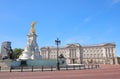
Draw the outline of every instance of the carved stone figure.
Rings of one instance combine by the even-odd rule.
[[[37,22],[32,22],[31,27],[30,33],[31,31],[31,33],[35,33],[35,31],[34,27],[36,23]]]
[[[41,59],[41,58],[38,45],[36,41],[37,36],[35,32],[34,25],[35,27],[36,22],[32,22],[30,32],[28,36],[27,34],[28,38],[27,44],[24,49],[24,50],[20,56],[19,55],[19,59],[23,60],[32,59]]]
[[[8,59],[13,59],[13,51],[11,47],[9,48],[4,47],[5,50],[7,51]]]
[[[13,51],[11,47],[11,42],[10,41],[6,41],[2,43],[1,50],[1,55],[3,60],[6,59],[14,59],[14,56]]]

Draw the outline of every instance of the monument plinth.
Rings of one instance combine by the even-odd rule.
[[[36,33],[35,32],[34,25],[35,27],[36,22],[32,22],[30,32],[27,36],[28,36],[27,44],[24,49],[24,50],[20,56],[19,55],[19,59],[23,60],[34,59],[41,59],[40,52],[39,51],[39,47],[36,41],[37,37]]]

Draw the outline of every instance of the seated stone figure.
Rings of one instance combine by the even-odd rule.
[[[7,56],[3,57],[3,61],[5,59],[14,59],[13,55],[13,51],[11,47],[9,48],[4,47],[4,48],[7,52]]]

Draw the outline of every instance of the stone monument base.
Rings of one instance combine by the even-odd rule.
[[[12,61],[13,60],[7,59],[5,60],[0,60],[0,66],[2,70],[6,70],[10,69]]]
[[[21,60],[20,66],[27,66],[27,61],[25,60]]]
[[[38,60],[37,59],[35,60],[23,60],[13,61],[11,64],[12,67],[16,67],[25,66],[29,66],[27,67],[32,66],[51,66],[49,67],[53,66],[56,66],[57,62],[57,60],[52,60],[54,59],[48,60],[40,60],[42,59]],[[62,59],[60,62],[59,60],[60,65],[66,65],[66,62],[64,60],[64,64]]]

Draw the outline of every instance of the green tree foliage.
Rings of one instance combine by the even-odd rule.
[[[22,53],[23,49],[19,48],[15,48],[13,51],[14,53],[14,57],[15,59],[19,58],[19,57]]]

